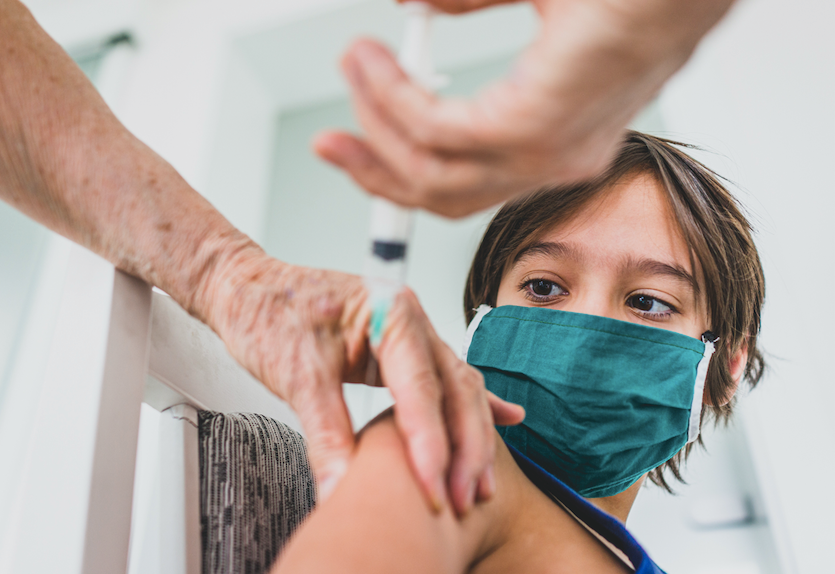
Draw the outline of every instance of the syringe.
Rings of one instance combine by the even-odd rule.
[[[386,319],[393,300],[405,282],[407,249],[413,221],[412,210],[380,198],[373,198],[372,203],[370,231],[371,251],[366,264],[365,276],[372,313],[369,328],[369,338],[372,348],[376,348],[381,342],[386,325]],[[405,2],[406,21],[403,42],[399,56],[399,64],[412,79],[426,89],[434,89],[443,83],[444,79],[436,75],[433,68],[429,44],[430,36],[430,25],[433,9],[424,2]],[[366,383],[373,385],[376,381],[377,362],[371,357]]]

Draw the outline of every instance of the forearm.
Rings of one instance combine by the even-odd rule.
[[[206,320],[205,288],[212,269],[241,249],[258,249],[183,180],[171,166],[133,136],[116,119],[86,77],[62,49],[39,27],[26,8],[14,0],[0,0],[0,198],[57,232],[103,256],[122,269],[164,289],[190,312]]]

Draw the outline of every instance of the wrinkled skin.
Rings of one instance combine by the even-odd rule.
[[[287,265],[270,257],[234,227],[161,158],[131,134],[115,118],[81,71],[17,0],[0,0],[0,198],[53,230],[103,256],[122,269],[168,292],[182,307],[215,330],[238,361],[297,411],[310,443],[310,452],[323,497],[327,495],[352,457],[354,438],[341,392],[342,380],[361,381],[368,360],[366,292],[359,277]],[[406,290],[395,302],[387,331],[378,351],[382,379],[397,400],[397,424],[408,446],[411,463],[427,498],[437,509],[450,499],[458,513],[466,512],[478,497],[489,497],[493,490],[492,468],[494,457],[491,409],[498,424],[512,424],[520,421],[524,412],[487,394],[479,373],[457,359],[438,338],[413,295]]]
[[[463,216],[542,186],[572,182],[596,175],[611,159],[628,122],[654,96],[668,78],[685,63],[701,38],[727,10],[733,0],[676,1],[672,0],[531,0],[542,20],[539,36],[519,59],[511,75],[482,92],[473,100],[439,99],[408,80],[387,48],[372,40],[360,40],[350,47],[341,64],[351,89],[354,106],[364,132],[361,137],[341,132],[325,132],[313,144],[320,156],[347,171],[354,180],[372,193],[406,205],[423,207],[449,217]],[[457,14],[508,1],[504,0],[428,0],[440,9]]]

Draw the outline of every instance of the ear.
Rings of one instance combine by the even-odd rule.
[[[707,394],[707,388],[706,386],[703,395],[703,403],[709,406],[723,406],[730,402],[735,394],[744,375],[748,359],[748,348],[746,343],[741,344],[740,348],[729,357],[729,372],[731,377],[732,383],[731,387],[727,389],[726,396],[722,398],[718,404],[714,404],[709,398]]]

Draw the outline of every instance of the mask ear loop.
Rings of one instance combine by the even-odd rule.
[[[703,356],[697,367],[696,380],[695,379],[693,401],[691,407],[688,432],[688,444],[696,440],[700,433],[700,426],[704,387],[711,358],[715,351],[715,343],[719,341],[718,337],[710,331],[706,331],[702,336],[702,340],[705,345]]]
[[[478,308],[475,316],[469,325],[466,332],[462,348],[461,358],[465,363],[467,360],[468,352],[474,335],[480,324],[483,317],[492,310],[491,306],[482,303]]]

